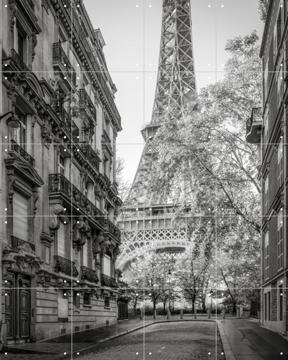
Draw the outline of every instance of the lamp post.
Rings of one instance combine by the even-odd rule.
[[[170,319],[171,315],[170,310],[170,294],[171,290],[170,285],[171,285],[170,283],[171,271],[169,268],[168,275],[168,304],[167,319]]]

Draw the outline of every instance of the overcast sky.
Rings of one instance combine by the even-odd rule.
[[[83,0],[94,28],[100,28],[106,43],[104,50],[109,69],[113,80],[117,88],[116,101],[122,120],[123,129],[117,140],[118,155],[124,159],[125,163],[124,178],[129,181],[133,180],[144,145],[140,132],[144,125],[150,122],[155,91],[159,52],[161,25],[162,0]],[[193,46],[196,72],[197,91],[204,86],[221,78],[223,66],[227,58],[224,49],[226,41],[236,36],[248,34],[255,29],[262,35],[263,25],[259,18],[257,10],[258,0],[191,0]]]

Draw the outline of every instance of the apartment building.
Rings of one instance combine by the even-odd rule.
[[[118,195],[115,177],[115,154],[117,133],[121,130],[121,119],[114,102],[116,90],[106,64],[103,49],[105,43],[100,30],[94,29],[81,0],[2,0],[0,4],[2,75],[0,87],[0,138],[1,143],[0,166],[0,219],[2,303],[1,324],[2,340],[6,343],[28,342],[114,323],[117,319],[117,279],[115,265],[120,243],[120,232],[115,223],[121,201]]]

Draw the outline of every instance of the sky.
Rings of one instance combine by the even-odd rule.
[[[124,160],[125,167],[123,173],[124,180],[132,183],[140,159],[144,144],[140,131],[151,119],[152,109],[155,91],[157,74],[161,31],[162,0],[84,0],[84,4],[87,10],[94,28],[100,28],[106,44],[104,48],[104,52],[111,76],[118,90],[115,98],[118,109],[121,116],[123,129],[117,138],[117,155]],[[227,40],[237,36],[250,34],[255,28],[261,38],[263,30],[263,24],[259,18],[258,11],[258,0],[191,0],[192,32],[197,91],[209,84],[221,79],[223,72],[223,66],[227,58],[225,47]]]

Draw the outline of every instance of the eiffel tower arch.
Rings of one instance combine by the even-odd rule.
[[[117,268],[123,271],[135,258],[142,256],[148,251],[177,253],[185,251],[191,244],[188,234],[188,221],[190,214],[186,211],[179,215],[178,210],[178,205],[172,202],[165,190],[155,193],[151,191],[150,177],[153,162],[157,156],[158,151],[157,146],[153,140],[158,130],[169,116],[169,121],[180,121],[185,115],[188,105],[190,110],[197,107],[197,95],[196,91],[192,36],[191,11],[190,0],[163,0],[162,11],[162,27],[160,45],[160,52],[156,88],[151,121],[141,132],[145,142],[144,147],[135,177],[124,205],[119,221],[119,226],[122,230],[122,250],[117,261]]]

